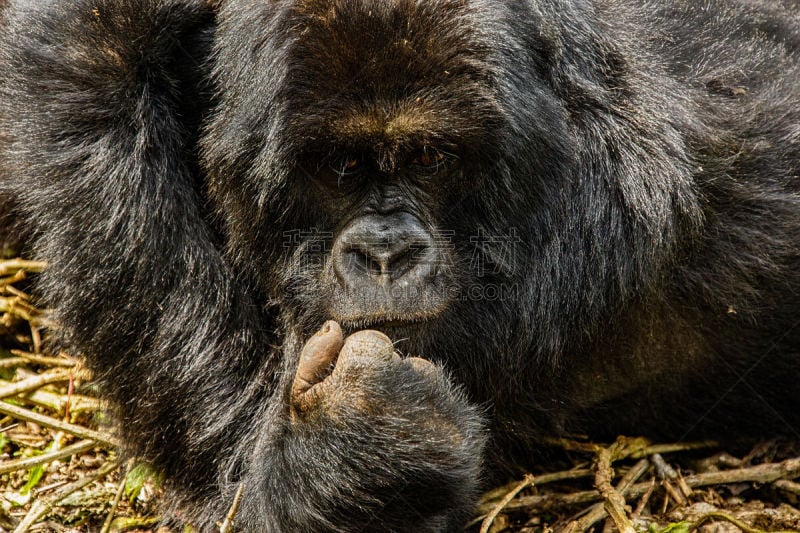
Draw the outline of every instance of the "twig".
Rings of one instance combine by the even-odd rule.
[[[651,456],[655,454],[665,454],[686,451],[690,451],[718,447],[720,443],[710,440],[702,441],[681,443],[659,444],[650,445],[640,450],[633,452],[629,457],[636,459]]]
[[[60,421],[51,417],[39,414],[29,410],[12,405],[6,402],[0,401],[0,413],[8,415],[20,420],[31,422],[76,436],[83,439],[94,440],[103,445],[113,447],[119,447],[119,442],[114,437],[73,424]]]
[[[125,488],[127,477],[133,466],[135,459],[130,459],[127,464],[125,470],[122,475],[109,511],[101,530],[100,533],[109,533],[117,509]]]
[[[3,369],[9,368],[13,368],[24,365],[28,362],[25,358],[19,357],[14,357],[12,358],[0,359],[0,368]]]
[[[706,522],[714,520],[715,521],[725,521],[730,523],[745,533],[768,533],[764,530],[753,527],[738,519],[723,512],[716,511],[714,512],[710,512],[702,516],[692,524],[688,532],[691,533],[699,529],[700,526]],[[789,531],[776,531],[771,533],[793,533]]]
[[[0,277],[0,288],[6,288],[10,285],[25,280],[27,276],[26,272],[21,270],[10,276],[4,276]]]
[[[68,481],[59,481],[54,483],[40,487],[36,487],[35,489],[32,489],[36,495],[40,495],[53,490],[64,486],[68,484]]]
[[[527,474],[522,481],[521,481],[498,502],[482,523],[480,530],[480,533],[488,533],[491,526],[498,515],[512,499],[524,489],[530,486],[533,486],[535,479],[533,475]]]
[[[607,513],[603,501],[591,507],[586,514],[579,519],[571,522],[562,533],[581,532],[586,530],[599,521],[606,517]],[[631,486],[646,472],[650,465],[649,459],[640,459],[623,477],[616,486],[616,490],[625,497]]]
[[[719,444],[714,441],[704,441],[680,443],[656,444],[651,444],[647,439],[639,437],[640,438],[623,438],[619,440],[624,441],[624,453],[615,460],[630,458],[638,459],[652,455],[656,453],[671,453],[717,447]],[[545,442],[553,446],[559,447],[568,451],[577,451],[587,453],[597,453],[598,450],[609,446],[581,442],[565,439],[545,439]]]
[[[792,481],[786,480],[778,480],[773,483],[773,486],[776,488],[793,494],[800,495],[800,484]]]
[[[58,413],[65,412],[65,420],[66,418],[66,405],[69,400],[71,417],[78,413],[99,411],[104,409],[105,404],[101,401],[92,397],[81,395],[73,395],[70,397],[52,392],[42,390],[38,390],[19,398],[25,402],[49,409]]]
[[[20,381],[11,383],[5,382],[0,382],[5,384],[0,385],[0,399],[7,398],[38,389],[46,385],[58,382],[69,380],[69,373],[62,370],[54,370],[39,374]]]
[[[74,455],[86,452],[98,446],[97,442],[93,440],[82,440],[65,448],[33,457],[18,459],[0,463],[0,474],[4,474],[52,462]]]
[[[37,323],[37,316],[41,312],[18,297],[4,297],[0,296],[0,312],[9,313],[33,324]]]
[[[636,507],[631,515],[632,522],[633,521],[637,520],[643,511],[656,487],[655,478],[650,479],[650,486],[641,498]]]
[[[31,299],[30,295],[10,285],[3,286],[4,291],[9,294],[17,297],[26,301],[30,301]]]
[[[579,468],[534,476],[534,485],[538,487],[547,484],[560,481],[578,479],[591,476],[593,470],[586,468]],[[494,507],[497,500],[501,499],[507,492],[515,487],[516,483],[489,492],[484,496],[483,501],[477,508],[477,512],[480,516],[472,525],[479,523]]]
[[[231,506],[225,518],[220,527],[220,533],[229,533],[232,529],[235,517],[238,511],[244,491],[244,485],[242,482],[238,488]]]
[[[78,361],[70,358],[60,357],[53,357],[43,356],[19,350],[12,350],[9,351],[14,355],[24,359],[24,362],[28,362],[45,366],[74,367],[78,365]]]
[[[716,485],[730,483],[749,482],[770,483],[779,479],[794,479],[800,476],[800,458],[793,458],[777,463],[767,463],[740,469],[705,473],[686,476],[685,480],[688,486],[692,488],[701,486]]]
[[[665,490],[666,494],[678,505],[686,504],[686,501],[678,490],[674,487],[669,479],[665,479],[661,481],[661,485]]]
[[[42,345],[42,341],[41,328],[29,323],[29,327],[31,334],[31,340],[33,347],[34,353],[39,354],[41,351]]]
[[[657,453],[651,456],[651,460],[655,468],[656,475],[661,481],[661,485],[665,490],[667,494],[676,504],[680,505],[686,503],[686,499],[691,493],[691,489],[686,486],[682,479],[680,480],[682,485],[680,493],[672,484],[673,481],[677,482],[679,478],[678,472],[670,465],[665,461],[661,454]]]
[[[17,271],[24,270],[28,272],[41,273],[47,266],[45,262],[16,259],[0,261],[0,276],[5,276],[17,273]]]
[[[23,520],[19,524],[13,533],[25,533],[39,520],[51,512],[54,507],[61,501],[73,493],[104,477],[117,468],[120,464],[116,462],[109,462],[95,472],[91,475],[78,480],[59,489],[54,493],[45,499],[35,501]]]
[[[691,488],[687,485],[683,476],[679,470],[678,472],[677,483],[679,488],[681,492],[687,501],[691,497],[693,493]]]
[[[672,480],[677,479],[678,475],[674,468],[666,462],[660,453],[656,453],[651,456],[651,460],[655,468],[655,470],[659,478],[663,480]]]
[[[625,510],[626,502],[624,496],[611,484],[615,474],[611,463],[618,457],[626,453],[626,443],[624,439],[620,439],[613,446],[599,450],[595,463],[596,474],[595,479],[595,485],[604,499],[604,508],[621,533],[637,533]]]
[[[794,479],[800,476],[800,458],[792,458],[779,463],[768,463],[742,469],[705,473],[686,476],[685,480],[688,487],[692,488],[731,483],[756,482],[761,483],[771,483],[780,479]],[[566,494],[521,496],[508,504],[505,510],[525,510],[534,508],[542,510],[547,510],[597,501],[602,497],[597,489]],[[642,482],[631,486],[627,496],[633,498],[642,496],[650,488],[650,482]]]
[[[646,473],[650,465],[649,459],[641,459],[629,469],[621,479],[617,485],[617,490],[624,493]]]

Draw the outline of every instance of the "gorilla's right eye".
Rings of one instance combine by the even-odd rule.
[[[363,170],[364,165],[361,157],[350,155],[348,155],[343,157],[336,163],[331,168],[341,177],[356,175]]]

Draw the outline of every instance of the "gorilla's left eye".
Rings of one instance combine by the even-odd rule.
[[[434,172],[454,161],[457,157],[455,154],[431,147],[427,147],[411,158],[410,164],[421,169]]]

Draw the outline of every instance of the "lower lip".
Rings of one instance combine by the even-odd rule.
[[[421,323],[425,321],[424,319],[398,320],[388,320],[384,321],[379,319],[373,320],[366,319],[364,320],[348,320],[342,324],[350,331],[355,331],[367,329],[378,329],[410,327]]]

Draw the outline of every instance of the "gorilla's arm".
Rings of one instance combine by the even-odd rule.
[[[185,83],[175,75],[175,67],[192,59],[185,47],[195,29],[210,21],[198,2],[146,1],[132,8],[130,2],[38,2],[10,8],[2,45],[2,129],[8,136],[1,151],[4,186],[10,186],[38,233],[35,252],[50,263],[41,283],[44,296],[53,306],[67,344],[82,350],[119,400],[136,399],[136,405],[121,404],[126,434],[155,433],[146,453],[169,465],[176,458],[193,456],[222,437],[215,406],[221,397],[230,399],[231,423],[255,391],[244,390],[240,383],[260,384],[256,373],[269,364],[266,347],[254,322],[258,319],[216,249],[209,229],[200,212],[193,174],[187,163],[192,156],[192,135],[182,120]],[[185,449],[169,450],[178,441]]]
[[[444,379],[419,376],[400,363],[360,361],[371,384],[352,377],[347,382],[352,389],[380,397],[382,409],[331,409],[320,415],[292,421],[286,395],[303,341],[290,333],[282,351],[273,348],[277,321],[241,287],[215,243],[215,236],[201,211],[195,155],[196,131],[193,103],[199,96],[188,72],[202,42],[201,29],[213,27],[212,15],[201,1],[142,0],[134,6],[125,0],[79,0],[68,2],[26,2],[8,9],[7,27],[0,38],[0,165],[3,188],[12,192],[36,229],[35,253],[50,264],[40,286],[70,347],[82,350],[119,405],[123,435],[140,453],[166,471],[195,518],[208,527],[221,517],[240,481],[248,491],[238,522],[246,530],[272,531],[374,528],[423,530],[453,527],[470,505],[479,461],[480,438],[468,435],[442,450],[440,435],[475,433],[478,419]]]

